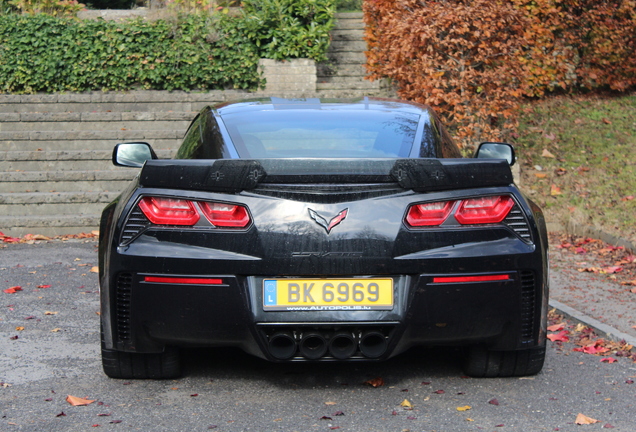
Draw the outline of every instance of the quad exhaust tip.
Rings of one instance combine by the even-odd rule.
[[[357,346],[355,338],[352,334],[348,333],[338,333],[332,337],[329,343],[329,351],[332,356],[337,359],[342,360],[347,359],[354,355],[357,350]]]
[[[386,351],[387,347],[387,341],[385,337],[382,333],[378,332],[369,332],[364,334],[363,334],[360,340],[359,347],[361,352],[365,357],[372,358],[378,358],[382,356]]]
[[[277,359],[282,360],[286,360],[294,356],[296,352],[297,348],[297,344],[295,339],[292,333],[288,332],[284,332],[280,333],[277,333],[271,336],[269,340],[269,351],[271,355]]]
[[[325,338],[321,334],[317,333],[310,333],[303,336],[299,345],[299,350],[302,356],[310,360],[315,360],[320,358],[326,354],[327,350],[327,343]]]
[[[291,331],[277,332],[269,337],[268,348],[270,354],[277,360],[287,360],[299,354],[309,360],[318,360],[328,353],[337,360],[345,360],[353,356],[359,351],[365,357],[373,359],[379,358],[386,353],[388,344],[386,336],[378,331],[369,331],[360,335],[359,341],[355,334],[348,332],[338,332],[333,334],[316,332],[305,333],[300,339]]]

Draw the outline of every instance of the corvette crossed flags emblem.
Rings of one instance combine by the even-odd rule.
[[[311,208],[308,209],[310,216],[314,221],[325,229],[328,235],[332,229],[343,221],[346,217],[348,213],[348,208],[341,211],[334,217],[329,221],[328,221]]]

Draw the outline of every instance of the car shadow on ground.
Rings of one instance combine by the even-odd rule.
[[[415,348],[386,361],[363,361],[337,362],[333,361],[274,363],[249,355],[237,349],[222,348],[210,349],[183,349],[182,354],[184,366],[184,377],[232,380],[239,378],[264,382],[284,388],[300,389],[321,386],[371,385],[376,379],[381,378],[386,385],[418,379],[431,379],[437,377],[463,377],[461,366],[462,353],[460,349],[444,347],[434,348]]]

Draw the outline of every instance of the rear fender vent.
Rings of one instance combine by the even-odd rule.
[[[525,216],[518,205],[516,204],[511,210],[508,215],[502,222],[511,229],[523,240],[529,243],[533,242],[529,227],[528,222]]]
[[[296,201],[300,201],[314,203],[332,203],[354,201],[384,196],[399,194],[407,191],[400,187],[398,183],[345,184],[347,185],[319,184],[269,184],[261,183],[256,188],[249,191],[251,193]]]
[[[150,222],[139,208],[136,205],[129,215],[123,228],[121,237],[120,242],[121,245],[125,245],[129,243],[133,240],[151,224]]]
[[[535,312],[536,296],[535,277],[533,272],[529,271],[523,271],[520,273],[521,281],[521,338],[522,343],[533,342],[536,328],[535,323]]]
[[[131,339],[131,306],[132,284],[133,278],[131,273],[120,273],[116,280],[116,299],[115,299],[117,339],[121,342],[129,342]]]

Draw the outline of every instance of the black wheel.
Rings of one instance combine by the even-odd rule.
[[[106,375],[112,378],[133,379],[165,379],[176,378],[181,375],[181,370],[180,357],[178,349],[173,347],[166,347],[163,353],[131,353],[107,349],[103,348],[103,340],[101,349],[103,369]]]
[[[470,348],[466,355],[463,370],[468,376],[477,377],[506,377],[535,375],[541,371],[544,363],[546,348],[544,343],[543,345],[524,350],[514,351],[495,351],[479,346]]]

